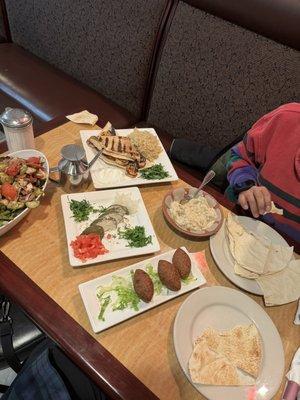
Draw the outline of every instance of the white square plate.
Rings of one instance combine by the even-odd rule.
[[[109,165],[99,158],[91,168],[91,175],[95,189],[103,189],[117,187],[133,186],[140,185],[158,183],[176,181],[178,177],[174,168],[158,136],[153,128],[139,128],[140,131],[148,131],[158,138],[162,151],[159,156],[154,162],[154,164],[162,164],[165,170],[169,173],[169,177],[159,180],[150,180],[144,179],[138,176],[135,178],[127,176],[124,169],[111,165]],[[87,161],[90,162],[97,152],[87,145],[86,141],[92,136],[96,136],[102,131],[98,130],[91,130],[87,131],[81,130],[80,133],[82,142],[86,153]],[[134,129],[122,129],[120,130],[116,130],[117,135],[122,136],[128,136]],[[111,179],[111,174],[107,179],[103,171],[112,172],[113,170],[113,179]]]
[[[189,253],[183,246],[182,248],[185,252],[189,254],[192,262],[191,272],[195,279],[195,280],[187,284],[182,284],[181,289],[176,292],[164,288],[161,294],[154,294],[153,299],[148,304],[140,300],[138,312],[132,309],[117,310],[113,311],[108,308],[105,313],[105,321],[98,320],[98,316],[100,307],[96,293],[98,286],[105,286],[110,284],[113,275],[121,276],[126,278],[130,275],[130,271],[138,268],[145,270],[150,263],[157,272],[158,261],[163,259],[171,262],[175,250],[173,249],[163,254],[157,256],[129,266],[117,271],[89,281],[79,285],[79,290],[89,318],[93,331],[97,333],[148,310],[158,305],[168,301],[207,283],[199,268],[194,258],[193,254]]]
[[[140,191],[136,186],[132,188],[110,190],[104,191],[90,192],[71,194],[66,194],[61,196],[62,207],[66,231],[68,249],[70,264],[75,267],[85,266],[85,265],[97,263],[124,258],[151,253],[161,250],[151,222],[145,206]],[[147,246],[138,248],[134,247],[128,247],[125,239],[112,238],[109,240],[104,237],[102,242],[109,253],[99,256],[94,259],[90,259],[84,262],[74,257],[73,251],[70,244],[77,236],[97,218],[98,214],[92,212],[88,220],[80,223],[75,222],[72,216],[72,213],[69,206],[69,202],[73,199],[79,201],[85,199],[91,203],[94,207],[107,207],[115,203],[115,197],[117,193],[129,194],[133,200],[138,202],[137,212],[129,216],[129,222],[131,226],[144,226],[146,235],[152,235],[152,243],[149,243]],[[111,234],[117,236],[117,232]],[[122,228],[121,224],[117,226]]]

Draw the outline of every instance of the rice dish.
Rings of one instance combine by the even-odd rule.
[[[177,224],[185,230],[197,232],[202,231],[207,229],[213,225],[217,218],[217,214],[213,207],[210,206],[205,197],[201,196],[200,197],[194,198],[190,200],[185,204],[181,204],[177,201],[172,202],[169,210],[171,216]]]
[[[134,130],[129,136],[132,142],[141,154],[149,161],[153,161],[157,159],[162,149],[156,136],[145,130],[141,131],[136,128]]]

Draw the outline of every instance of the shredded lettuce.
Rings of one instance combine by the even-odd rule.
[[[123,310],[126,308],[131,308],[138,312],[140,300],[134,290],[132,282],[131,273],[130,277],[126,278],[116,275],[112,276],[112,281],[110,285],[106,286],[100,286],[97,290],[97,296],[99,300],[100,305],[100,309],[98,317],[99,320],[105,321],[104,315],[106,310],[109,305],[111,305],[112,311],[119,310]],[[113,292],[117,298],[113,302],[112,296]]]
[[[187,285],[197,280],[197,278],[196,278],[191,274],[187,277],[182,279],[183,284],[186,285]]]
[[[107,308],[111,301],[111,297],[109,296],[105,297],[102,297],[100,300],[100,311],[98,317],[99,320],[105,321],[104,314]]]
[[[154,287],[154,291],[156,294],[160,294],[162,291],[163,286],[161,281],[159,277],[157,272],[155,272],[154,267],[150,264],[149,263],[146,267],[146,271],[149,275],[153,282]]]

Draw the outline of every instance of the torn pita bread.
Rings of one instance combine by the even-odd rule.
[[[238,264],[235,268],[236,274],[252,279],[259,275],[273,274],[282,270],[287,266],[293,255],[293,247],[285,246],[274,244],[266,238],[255,234],[251,232],[247,232],[233,215],[229,213],[227,218],[225,231],[228,238],[230,251],[235,263]],[[243,270],[245,269],[251,272],[249,274]]]
[[[70,115],[66,116],[66,118],[73,122],[81,124],[86,124],[94,126],[98,120],[98,116],[94,114],[89,113],[87,110],[84,110],[84,111]]]
[[[270,247],[270,248],[267,260],[265,265],[264,270],[262,275],[267,275],[276,273],[282,270],[287,267],[293,256],[293,249],[295,248],[288,246],[284,246],[272,243]]]
[[[237,263],[244,268],[252,272],[259,274],[263,272],[265,264],[268,254],[268,248],[264,240],[263,242],[257,241],[256,237],[250,233],[246,231],[233,215],[229,213],[226,221],[227,233],[229,241],[229,245],[232,256]]]
[[[220,332],[212,328],[209,328],[204,331],[201,337],[205,339],[210,350],[214,351],[220,355],[225,356],[233,365],[256,378],[257,378],[261,367],[262,349],[258,331],[254,324],[246,325],[239,325],[230,330]]]
[[[276,207],[273,201],[271,203],[271,211],[270,209],[269,213],[279,214],[277,215],[283,215],[283,210]]]
[[[239,264],[236,262],[234,262],[234,270],[235,274],[248,279],[255,279],[259,277],[260,275],[250,271],[244,268]]]
[[[257,278],[257,282],[261,288],[263,292],[266,306],[279,305],[289,303],[298,300],[300,297],[300,259],[290,261],[287,267],[283,270],[275,274],[264,276]]]
[[[198,341],[194,348],[194,349],[189,361],[189,370],[192,382],[207,385],[237,386],[246,385],[254,385],[254,380],[251,376],[246,376],[240,371],[225,357],[209,349],[205,339],[203,339]]]

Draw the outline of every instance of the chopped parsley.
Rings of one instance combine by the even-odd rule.
[[[122,231],[121,229],[118,230],[118,234],[120,239],[125,239],[129,242],[128,243],[127,247],[142,247],[146,246],[150,243],[152,243],[152,235],[146,236],[145,232],[145,228],[142,226],[136,226],[133,228],[126,228]]]
[[[169,173],[165,170],[162,164],[156,164],[148,168],[142,169],[140,172],[142,178],[149,180],[158,180],[163,179],[167,177],[169,177]]]
[[[97,213],[97,212],[101,213],[105,212],[106,208],[102,206],[101,205],[99,209],[94,208],[90,202],[84,199],[85,200],[78,201],[73,199],[69,202],[70,208],[72,212],[75,222],[80,222],[88,220],[90,214],[93,213]]]

